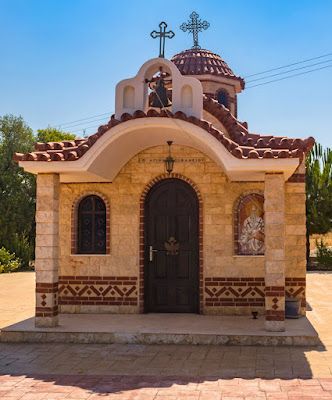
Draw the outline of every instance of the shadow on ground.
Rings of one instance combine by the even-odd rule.
[[[112,344],[108,345],[56,344],[20,344],[0,343],[0,386],[3,396],[6,396],[1,384],[3,380],[17,382],[16,389],[19,390],[21,379],[28,393],[66,393],[76,391],[103,396],[110,394],[121,394],[123,399],[127,395],[146,394],[146,399],[158,390],[167,395],[167,390],[191,390],[196,391],[203,388],[229,394],[230,388],[243,396],[252,396],[254,392],[258,395],[264,385],[274,391],[280,391],[281,386],[298,386],[297,378],[308,380],[315,377],[308,359],[308,354],[318,358],[325,350],[323,346],[311,348],[307,347],[211,346],[171,345],[128,345]],[[241,390],[238,386],[241,381]],[[76,393],[78,398],[82,398]]]
[[[30,378],[24,379],[24,389],[29,398],[64,399],[72,398],[92,400],[96,398],[118,399],[142,399],[146,400],[159,399],[167,400],[180,399],[219,399],[223,398],[232,399],[289,399],[323,399],[332,398],[331,392],[332,388],[332,379],[322,379],[314,381],[288,380],[234,379],[218,379],[214,377],[180,377],[176,376],[162,377],[140,376],[90,376],[86,377],[78,376],[57,376],[37,375]],[[20,389],[20,377],[13,377],[9,382],[18,383],[16,387]],[[27,391],[27,385],[31,385]]]

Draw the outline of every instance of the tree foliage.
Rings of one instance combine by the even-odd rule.
[[[5,115],[0,120],[0,247],[4,247],[21,259],[26,266],[33,252],[34,236],[35,236],[34,221],[35,197],[35,178],[30,174],[24,172],[13,159],[14,152],[29,152],[33,148],[33,144],[35,140],[32,130],[27,126],[22,118],[11,115]]]
[[[45,142],[50,142],[66,140],[73,140],[75,135],[50,127],[38,130],[36,136],[34,136],[32,129],[27,126],[22,117],[10,115],[6,115],[0,118],[0,248],[3,247],[20,259],[22,266],[27,267],[29,262],[34,256],[35,230],[35,176],[24,171],[13,159],[14,152],[26,153],[32,151],[34,143],[38,141]]]
[[[71,133],[67,132],[51,127],[46,127],[48,128],[36,130],[38,131],[37,132],[36,141],[45,143],[46,142],[54,142],[67,140],[71,140],[75,139],[75,135]]]
[[[307,201],[306,205],[307,217],[307,234],[324,234],[332,230],[332,151],[328,148],[324,149],[320,144],[316,144],[309,154],[306,161],[306,185]]]

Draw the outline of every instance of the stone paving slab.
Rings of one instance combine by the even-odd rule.
[[[45,374],[96,375],[118,375],[129,376],[133,375],[156,376],[176,376],[199,377],[206,376],[218,378],[227,378],[239,377],[250,379],[257,377],[268,379],[279,378],[283,379],[304,378],[332,378],[332,360],[325,348],[289,347],[221,346],[167,345],[143,345],[113,344],[109,345],[99,344],[42,344],[0,343],[0,374],[24,375],[29,374],[35,375],[41,373]]]

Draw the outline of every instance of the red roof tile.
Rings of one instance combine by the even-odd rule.
[[[158,117],[180,119],[201,127],[223,144],[228,151],[233,155],[238,158],[298,158],[302,160],[304,156],[312,147],[314,143],[314,138],[303,139],[293,139],[285,137],[263,136],[249,133],[246,127],[237,120],[227,108],[210,98],[204,96],[204,109],[218,119],[226,128],[230,136],[230,139],[223,133],[215,128],[210,122],[191,116],[187,116],[182,112],[173,113],[164,111],[158,112],[152,109],[145,113],[142,111],[138,110],[132,115],[126,113],[121,116],[120,120],[115,119],[114,114],[108,123],[99,127],[96,133],[85,139],[79,139],[72,141],[41,143],[35,145],[35,151],[26,154],[16,153],[14,157],[15,161],[74,161],[82,157],[97,140],[107,131],[117,125],[132,119]]]
[[[208,50],[202,49],[190,49],[181,52],[173,56],[171,60],[177,67],[182,75],[202,75],[206,74],[224,77],[239,80],[243,89],[245,84],[243,78],[236,76],[226,62],[222,60],[220,56]]]

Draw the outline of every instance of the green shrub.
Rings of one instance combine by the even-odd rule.
[[[8,246],[10,251],[13,252],[20,261],[21,265],[21,268],[28,269],[29,269],[29,267],[30,261],[34,259],[34,243],[25,235],[21,234],[17,234],[11,238],[10,247]]]
[[[316,252],[317,262],[319,266],[326,267],[330,267],[332,270],[332,248],[330,248],[324,243],[322,239],[319,240],[321,241],[316,240],[316,248],[317,248]]]
[[[20,260],[16,257],[14,253],[11,253],[3,247],[1,247],[0,250],[0,273],[12,272],[17,270],[20,266]]]

